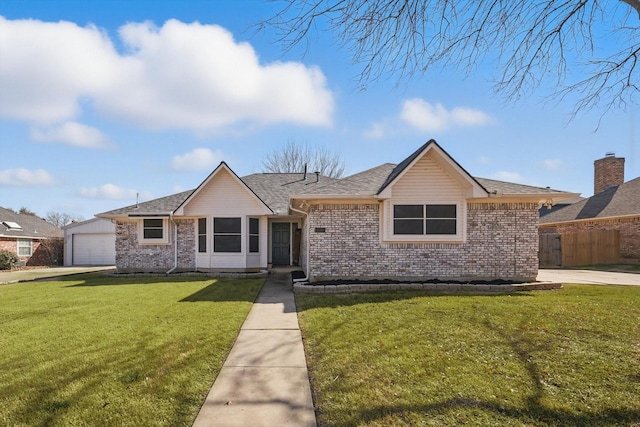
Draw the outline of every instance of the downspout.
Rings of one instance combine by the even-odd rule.
[[[292,211],[297,212],[304,215],[306,220],[305,224],[307,228],[306,237],[307,242],[306,243],[306,265],[307,269],[306,276],[300,279],[296,279],[295,281],[300,282],[308,282],[309,273],[310,269],[310,255],[309,257],[310,250],[310,246],[309,242],[310,238],[310,227],[308,217],[308,213],[297,209],[293,207],[290,199],[289,207]]]
[[[173,216],[173,212],[174,211],[170,212],[170,220],[174,225],[174,265],[171,269],[166,272],[166,276],[172,273],[178,266],[178,230],[177,223],[174,221]]]

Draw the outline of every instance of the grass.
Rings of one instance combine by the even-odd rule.
[[[81,425],[119,426],[186,426],[192,423],[264,281],[260,279],[164,278],[115,278],[98,275],[71,276],[62,281],[36,282],[0,286],[0,425],[23,426],[41,425],[54,426]]]
[[[627,426],[640,424],[640,287],[568,285],[562,290],[496,296],[446,295],[426,295],[412,292],[344,295],[299,295],[297,301],[319,426],[420,426],[424,425],[533,426]]]

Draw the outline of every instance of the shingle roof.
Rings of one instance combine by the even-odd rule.
[[[289,205],[289,196],[296,194],[309,192],[316,188],[338,181],[337,179],[311,173],[306,175],[306,180],[303,173],[257,173],[240,178],[251,189],[277,214],[288,214]]]
[[[276,213],[281,214],[288,214],[289,195],[309,191],[314,187],[336,181],[336,179],[320,175],[316,183],[316,174],[307,174],[306,181],[303,173],[257,173],[240,178],[254,193]],[[141,203],[137,205],[132,205],[98,214],[99,217],[114,217],[130,215],[161,214],[167,215],[177,209],[195,190],[190,190]]]
[[[449,156],[434,140],[430,140],[399,164],[386,163],[359,173],[340,179],[323,176],[317,176],[313,173],[305,175],[301,173],[256,173],[240,178],[275,214],[289,214],[289,197],[294,196],[317,196],[372,197],[378,194],[395,180],[429,145],[433,144]],[[104,217],[112,217],[135,214],[169,214],[183,204],[195,190],[189,191],[146,202],[107,212],[97,215]],[[472,177],[459,165],[460,169],[486,191],[499,195],[519,195],[538,196],[542,195],[557,196],[561,191],[545,188]]]
[[[540,223],[551,223],[571,221],[584,219],[613,217],[629,215],[640,215],[640,176],[619,186],[610,188],[600,193],[569,206],[546,215],[540,219]]]
[[[381,165],[341,179],[313,189],[300,194],[311,195],[342,195],[365,196],[374,196],[382,184],[397,165],[390,163],[386,163]]]
[[[173,211],[188,198],[194,190],[190,190],[145,202],[140,203],[136,205],[132,205],[98,214],[97,216],[111,217],[124,216],[131,214],[168,214]]]
[[[43,219],[36,216],[17,213],[11,210],[0,207],[0,236],[6,237],[25,238],[37,238],[63,237],[63,232],[60,228],[56,227]],[[7,227],[5,222],[11,222],[15,223],[21,227],[21,229]]]
[[[505,195],[517,195],[540,194],[549,194],[564,193],[564,191],[543,187],[539,187],[502,181],[477,177],[475,178],[489,193],[493,193]]]

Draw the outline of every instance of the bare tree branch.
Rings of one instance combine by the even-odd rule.
[[[269,153],[263,162],[263,171],[274,173],[300,173],[304,171],[306,166],[308,173],[318,172],[322,175],[335,178],[339,178],[343,176],[345,171],[345,165],[339,154],[330,151],[325,148],[313,149],[309,148],[308,144],[300,144],[291,140],[280,150]]]
[[[617,3],[600,0],[533,0],[529,2],[501,0],[481,1],[429,0],[279,0],[284,5],[279,13],[262,24],[275,27],[286,50],[307,41],[312,32],[330,30],[350,53],[354,62],[361,66],[358,83],[363,87],[380,79],[394,77],[399,81],[434,69],[456,67],[472,74],[482,62],[495,64],[496,76],[493,89],[510,101],[538,89],[540,85],[551,86],[551,96],[562,100],[571,95],[578,95],[573,114],[599,106],[605,113],[615,106],[622,108],[630,103],[637,103],[640,69],[636,66],[638,41],[640,37],[640,0],[621,0]]]

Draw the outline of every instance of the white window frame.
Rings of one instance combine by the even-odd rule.
[[[196,248],[196,252],[199,254],[208,254],[210,251],[210,247],[212,247],[212,242],[210,242],[208,237],[209,235],[209,221],[207,217],[200,217],[195,220]],[[200,238],[204,235],[204,242],[205,250],[203,251],[200,250]],[[200,220],[204,220],[204,224],[205,228],[204,233],[201,233],[200,226]]]
[[[139,219],[138,234],[138,238],[139,244],[146,245],[155,244],[153,245],[164,244],[169,244],[169,223],[168,218],[149,217]],[[162,230],[163,234],[162,238],[144,238],[144,220],[162,220]]]
[[[380,232],[382,242],[405,243],[464,243],[466,240],[466,202],[458,200],[420,200],[385,200],[382,207]],[[456,205],[456,234],[426,234],[398,235],[394,234],[394,205],[422,205],[426,208],[427,205]],[[425,210],[424,215],[427,215]]]
[[[260,254],[260,217],[247,217],[247,249],[248,253],[253,254]],[[258,248],[255,252],[251,250],[251,237],[256,237],[258,241]],[[252,220],[257,221],[258,228],[257,233],[251,233],[251,224]]]
[[[17,239],[16,245],[17,245],[16,253],[18,257],[31,257],[33,254],[33,241],[30,239]],[[24,254],[20,253],[22,249],[26,249],[24,248],[28,248],[28,254]]]

